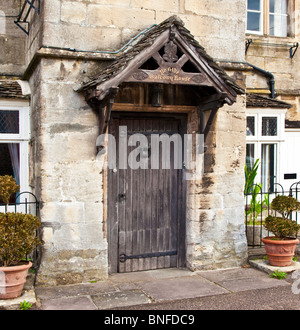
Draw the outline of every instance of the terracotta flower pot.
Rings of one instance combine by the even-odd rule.
[[[277,239],[273,239],[276,237],[266,237],[262,239],[262,240],[265,246],[265,249],[271,266],[275,266],[282,267],[289,266],[291,265],[293,256],[294,256],[296,247],[299,242],[299,240],[294,238],[290,238],[282,240]]]
[[[28,262],[30,263],[24,265],[4,267],[0,267],[0,299],[12,299],[21,296],[24,285],[25,284],[28,271],[32,266],[32,262]]]

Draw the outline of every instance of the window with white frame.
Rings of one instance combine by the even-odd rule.
[[[20,192],[28,191],[29,173],[29,168],[28,161],[30,132],[29,127],[29,108],[26,106],[17,106],[15,107],[3,105],[0,102],[0,175],[13,175],[18,185],[20,185]]]
[[[278,160],[280,152],[281,142],[283,142],[284,137],[284,133],[285,111],[269,109],[270,110],[253,109],[248,109],[247,117],[246,158],[246,163],[248,168],[252,168],[257,158],[260,160],[259,174],[256,179],[256,183],[261,184],[264,192],[273,191],[275,182],[276,184],[279,173]]]
[[[290,10],[289,7],[289,0],[247,0],[247,33],[258,34],[265,34],[274,36],[285,37],[288,35],[288,14]]]
[[[247,30],[248,32],[262,34],[263,32],[263,0],[247,0]]]

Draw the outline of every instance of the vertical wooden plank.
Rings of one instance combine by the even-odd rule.
[[[171,206],[170,215],[171,220],[170,225],[170,233],[169,240],[170,250],[177,250],[178,228],[178,221],[181,221],[178,216],[178,206],[180,197],[178,194],[178,183],[179,185],[178,177],[178,173],[180,170],[175,170],[173,164],[170,171],[170,202]],[[177,267],[177,256],[171,256],[170,261],[170,266]],[[177,121],[172,121],[172,130],[177,131]],[[171,160],[174,165],[174,159],[175,158],[174,149],[172,149],[171,156]]]
[[[183,170],[178,171],[178,184],[177,184],[179,192],[178,215],[178,242],[177,246],[178,254],[178,267],[185,267],[186,263],[186,248],[185,244],[186,236],[186,181],[183,174]],[[187,125],[185,118],[179,122],[179,131],[182,137],[186,131]]]
[[[116,198],[118,190],[118,177],[116,173],[115,174],[110,168],[108,171],[108,187],[107,191],[108,195],[108,199],[107,203],[108,207],[107,223],[108,237],[108,254],[110,270],[111,273],[116,273],[118,270],[118,252],[119,248],[118,243],[118,232],[119,230],[118,225],[119,225],[118,220],[118,211],[117,198]],[[118,120],[111,120],[110,131],[114,136],[118,135],[117,129],[118,125]]]
[[[145,229],[145,251],[146,251],[151,254],[151,201],[152,179],[151,159],[149,156],[148,163],[148,170],[145,170],[145,194],[144,217],[145,223],[144,221]],[[152,123],[151,119],[147,119],[145,123],[145,131],[147,132],[151,131],[152,127]],[[151,258],[146,258],[145,261],[144,266],[145,270],[147,270],[151,269]],[[150,149],[150,153],[151,151],[151,136],[147,134],[148,141],[148,145]]]
[[[138,253],[141,254],[146,253],[145,248],[145,224],[144,220],[145,196],[145,169],[139,168],[138,171],[139,181],[138,186],[139,184],[139,200],[138,223],[139,238],[138,242]],[[145,131],[145,121],[146,120],[143,119],[139,120],[139,133],[143,134]],[[145,259],[141,257],[138,261],[139,267],[138,266],[139,271],[144,270],[144,265]],[[140,150],[140,162],[143,162],[145,158],[144,151],[145,150]]]
[[[165,204],[164,185],[165,187],[164,179],[165,173],[164,166],[165,166],[163,154],[166,151],[164,147],[163,148],[163,143],[160,143],[160,161],[159,174],[158,197],[158,243],[159,241],[158,248],[158,252],[164,252],[164,230],[166,223],[165,225],[164,210]],[[158,129],[160,133],[165,132],[165,120],[160,120],[158,124]],[[157,267],[159,268],[163,268],[164,266],[164,257],[159,257],[158,259],[158,263]]]
[[[138,220],[139,214],[140,203],[139,186],[139,170],[132,170],[132,226],[132,255],[136,255],[139,254],[139,218]],[[132,131],[135,133],[139,132],[139,120],[137,119],[133,119],[132,126]],[[139,263],[138,259],[132,259],[132,271],[138,271],[139,269]],[[133,150],[137,147],[135,146],[130,150]]]
[[[159,170],[157,169],[152,169],[152,175],[151,196],[151,252],[157,252],[158,250],[158,246],[157,229],[159,225],[158,222],[158,194]],[[156,269],[157,267],[157,257],[153,257],[152,259],[151,257],[151,269]],[[158,129],[158,120],[153,118],[152,123],[152,132]]]
[[[128,167],[126,171],[126,225],[126,255],[130,256],[131,254],[132,256],[132,202],[133,198],[132,193],[133,195],[132,182],[132,172],[131,168]],[[132,260],[128,259],[125,263],[125,272],[131,272],[132,270]],[[127,119],[124,123],[127,127],[128,135],[128,139],[130,133],[132,129],[132,121]],[[128,155],[130,151],[130,149],[129,148],[128,151]]]
[[[119,255],[124,254],[126,254],[126,219],[127,199],[126,192],[127,176],[127,170],[125,169],[118,169],[117,175],[119,180],[117,200],[118,208],[119,230]],[[119,262],[119,272],[122,272],[121,273],[126,271],[125,266],[126,263],[123,263]],[[126,126],[126,122],[123,119],[119,120],[119,126]]]
[[[175,151],[173,147],[171,150],[171,162],[172,164],[170,172],[170,203],[171,207],[170,212],[170,231],[169,242],[170,250],[177,250],[177,242],[178,236],[177,225],[180,220],[178,217],[178,209],[177,204],[178,206],[180,196],[178,196],[178,170],[174,169]],[[170,267],[174,267],[177,266],[177,255],[170,257]],[[171,130],[178,132],[178,123],[176,119],[171,122]]]

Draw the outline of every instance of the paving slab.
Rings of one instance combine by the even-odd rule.
[[[52,287],[36,287],[35,290],[37,295],[40,300],[50,299],[54,299],[63,297],[74,296],[85,296],[89,295],[115,291],[118,289],[111,283],[106,281],[104,282],[90,283],[82,284],[68,285]]]
[[[160,279],[177,278],[190,276],[194,276],[197,274],[196,273],[190,270],[186,269],[171,268],[167,268],[165,269],[155,270],[151,270],[149,271],[149,275],[151,275],[153,279]]]
[[[196,273],[187,269],[169,268],[164,269],[160,269],[144,271],[127,273],[121,273],[109,275],[109,279],[108,280],[112,283],[120,284],[121,283],[132,283],[145,282],[160,279],[175,278],[183,277],[192,276],[196,275]]]
[[[154,281],[148,282],[139,283],[140,288],[151,298],[156,301],[166,301],[171,300],[192,298],[215,295],[230,293],[227,290],[205,279],[198,276],[190,276],[188,277],[173,278],[167,279],[162,279]]]
[[[232,268],[222,269],[203,271],[197,271],[197,274],[215,283],[218,283],[222,281],[227,280],[234,279],[232,280],[248,278],[266,277],[266,275],[262,272],[256,269],[250,268],[242,268],[238,267],[236,268]]]
[[[198,272],[198,275],[202,276],[208,280],[213,282],[219,285],[227,290],[231,292],[238,292],[251,290],[264,289],[282,286],[290,286],[290,283],[282,280],[271,278],[264,273],[258,270],[250,268],[235,268],[233,269],[227,269],[222,271],[218,270],[216,271],[212,271]]]
[[[99,295],[92,295],[91,298],[94,303],[97,307],[97,308],[102,310],[105,309],[114,309],[112,308],[131,306],[137,305],[148,304],[152,302],[142,291],[138,290],[132,291],[124,291],[108,293],[103,294]]]
[[[253,260],[249,260],[249,264],[253,267],[254,267],[269,274],[273,273],[274,271],[278,270],[282,272],[289,273],[296,271],[300,271],[300,262],[292,261],[292,262],[291,266],[284,267],[272,266],[269,264],[268,260],[262,259],[257,259]]]
[[[88,296],[81,296],[77,297],[66,297],[42,301],[41,305],[41,309],[44,310],[97,310],[97,308],[90,297]]]

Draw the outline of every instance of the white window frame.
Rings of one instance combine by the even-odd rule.
[[[0,134],[0,143],[18,143],[20,147],[20,192],[30,191],[29,184],[29,152],[30,130],[30,109],[27,102],[17,101],[6,101],[8,100],[0,101],[0,110],[9,111],[19,111],[19,134]]]
[[[256,10],[248,9],[248,0],[247,3],[247,14],[250,13],[259,13],[260,15],[260,20],[259,25],[260,23],[260,29],[259,31],[251,30],[246,29],[246,33],[252,34],[263,35],[263,30],[264,6],[264,0],[260,0],[260,6],[261,10],[260,11]],[[246,23],[246,28],[247,26],[247,21]]]
[[[247,141],[265,142],[272,141],[277,141],[279,142],[284,140],[284,136],[285,110],[279,109],[281,110],[267,109],[258,109],[252,108],[254,109],[247,109],[246,117],[250,116],[255,118],[255,135],[253,136],[248,136],[246,137]],[[264,117],[273,117],[277,118],[277,135],[275,136],[266,136],[262,135],[262,118]]]
[[[285,115],[287,110],[283,109],[274,109],[268,108],[264,109],[258,108],[248,108],[246,112],[246,117],[250,116],[255,118],[255,136],[246,136],[246,144],[254,144],[254,160],[259,159],[261,160],[262,144],[276,144],[276,155],[275,178],[280,179],[282,175],[282,170],[280,167],[280,159],[282,144],[285,138]],[[277,117],[277,136],[262,136],[262,117]],[[259,174],[256,179],[256,183],[261,183],[262,180],[261,175],[261,164],[258,169]]]
[[[269,0],[260,0],[260,5],[261,11],[248,9],[248,0],[247,3],[247,14],[252,12],[253,13],[260,13],[260,30],[258,31],[252,30],[248,30],[248,23],[246,20],[246,33],[256,35],[265,35],[285,38],[289,36],[294,30],[293,26],[294,22],[289,22],[288,18],[291,14],[295,12],[295,0],[287,0],[287,10],[286,14],[278,13],[270,13],[270,5]],[[286,24],[286,31],[281,30],[279,35],[278,33],[270,34],[270,16],[279,17],[284,17],[287,19]],[[276,31],[276,25],[275,28]]]

